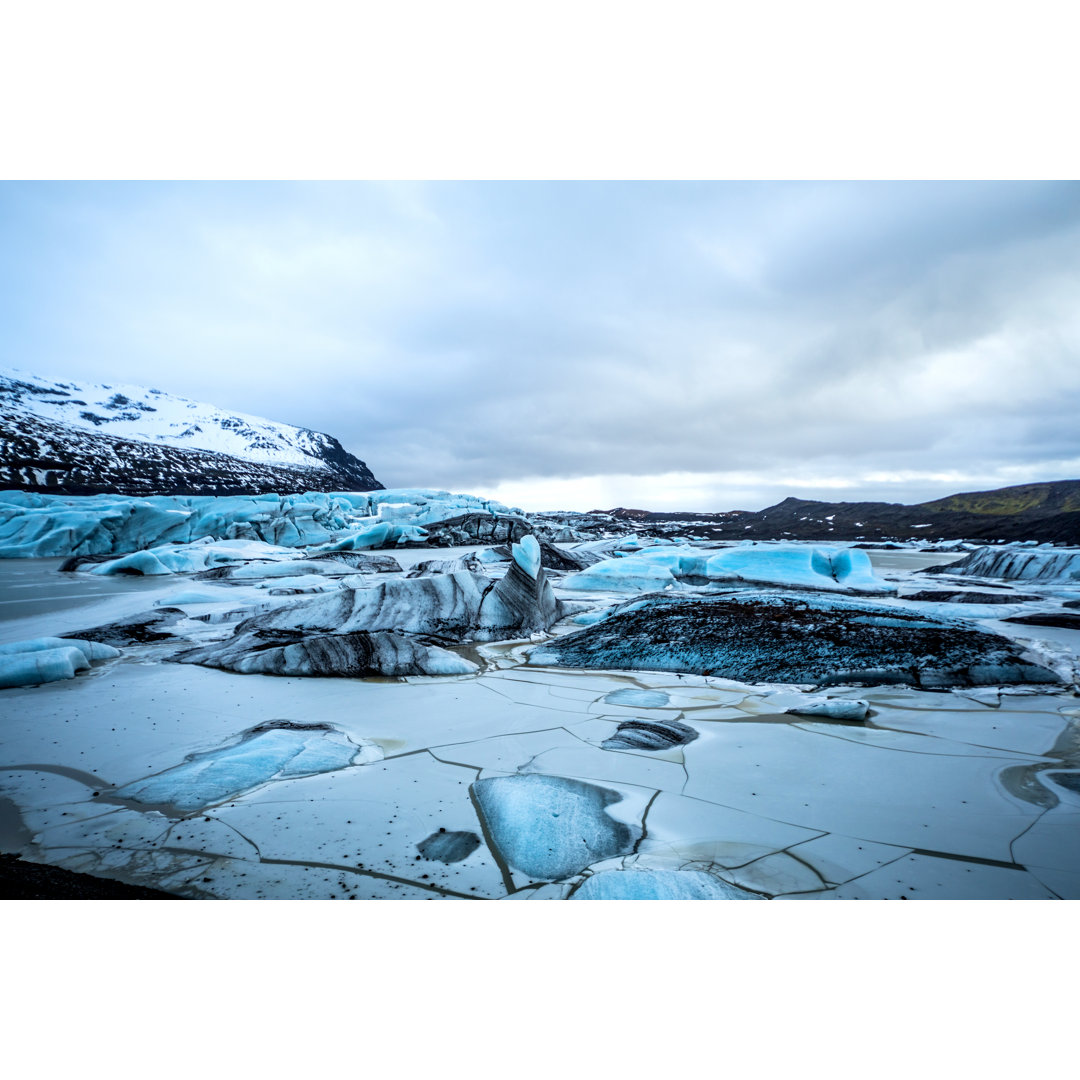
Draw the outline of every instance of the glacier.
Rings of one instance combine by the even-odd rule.
[[[511,520],[526,528],[521,512],[492,500],[436,490],[397,489],[364,493],[348,492],[245,496],[149,496],[144,498],[110,495],[74,496],[36,494],[20,491],[0,491],[0,558],[22,558],[139,553],[165,545],[206,540],[250,540],[289,548],[306,547],[325,552],[352,551],[426,541],[431,527],[470,516],[496,521]]]

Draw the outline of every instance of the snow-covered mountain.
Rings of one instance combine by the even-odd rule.
[[[0,369],[0,487],[42,492],[82,494],[105,492],[121,494],[232,494],[294,491],[373,490],[382,488],[364,462],[345,451],[339,441],[328,435],[178,397],[158,389],[122,384],[103,385],[58,381],[13,369]]]

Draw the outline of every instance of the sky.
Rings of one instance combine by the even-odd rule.
[[[333,434],[388,487],[431,487],[491,496],[528,510],[634,507],[662,510],[760,509],[786,497],[913,502],[957,492],[1080,475],[1080,183],[493,182],[164,183],[0,183],[0,363],[59,379],[128,382]]]

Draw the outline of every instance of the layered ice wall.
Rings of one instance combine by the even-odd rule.
[[[206,538],[217,540],[255,540],[286,547],[324,545],[327,550],[354,550],[425,540],[428,526],[470,515],[501,519],[521,517],[519,511],[480,497],[434,490],[402,489],[360,493],[340,492],[250,496],[56,496],[13,491],[0,491],[0,559],[131,553],[167,544],[187,543]]]
[[[998,579],[1049,582],[1080,583],[1080,549],[1065,550],[1052,548],[1008,547],[981,547],[961,560],[939,569],[945,573]]]

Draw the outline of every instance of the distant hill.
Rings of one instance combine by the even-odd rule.
[[[717,539],[786,539],[863,541],[964,539],[977,540],[1020,540],[1080,544],[1080,479],[1019,485],[982,492],[961,493],[924,503],[911,505],[877,502],[829,502],[788,498],[759,512],[735,511],[715,514],[627,511],[620,508],[607,512],[614,517],[644,525],[680,521],[688,522],[686,532]]]
[[[106,385],[60,382],[9,369],[0,370],[0,488],[62,494],[183,494],[218,495],[343,490],[360,491],[384,488],[364,462],[349,453],[329,435],[177,397],[157,389],[118,384]]]

